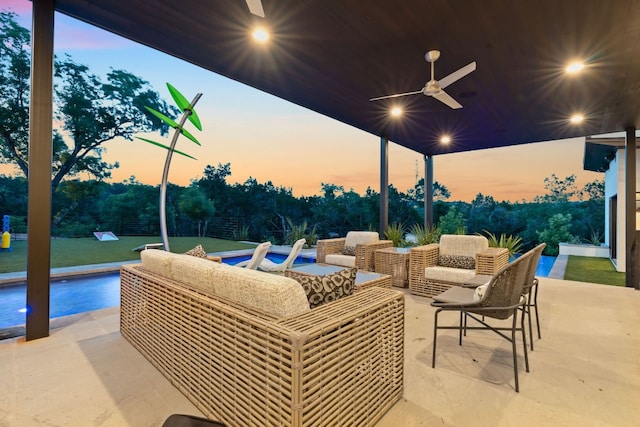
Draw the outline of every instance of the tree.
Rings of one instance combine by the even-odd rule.
[[[178,202],[179,211],[191,220],[197,223],[198,237],[202,237],[204,236],[208,221],[212,218],[215,212],[215,208],[213,202],[207,198],[204,192],[196,186],[191,186],[179,197]]]
[[[554,256],[558,255],[559,251],[559,243],[563,242],[574,243],[580,241],[570,233],[572,218],[572,214],[566,214],[558,213],[550,217],[548,221],[548,227],[541,231],[537,231],[538,236],[540,241],[546,243],[545,253]]]
[[[537,196],[536,201],[549,203],[566,202],[572,198],[578,196],[579,192],[575,183],[576,178],[575,173],[563,179],[558,178],[554,172],[551,176],[544,179],[545,188],[547,189],[548,193],[543,196]]]
[[[604,180],[595,180],[585,184],[581,193],[581,199],[588,198],[588,200],[600,202],[604,201],[605,195],[605,186]]]
[[[88,67],[74,62],[68,55],[62,60],[55,60],[54,116],[59,125],[53,135],[52,192],[65,177],[73,177],[85,172],[99,180],[110,177],[110,170],[118,167],[118,162],[110,164],[102,160],[103,144],[118,138],[132,140],[134,133],[158,131],[165,134],[168,129],[161,121],[144,110],[145,105],[155,109],[167,111],[169,107],[145,80],[123,70],[111,70],[104,81],[89,72]],[[0,163],[14,163],[26,177],[28,173],[28,119],[30,55],[28,51],[30,36],[28,30],[19,26],[15,21],[15,14],[0,12],[0,82],[3,89],[0,93]]]

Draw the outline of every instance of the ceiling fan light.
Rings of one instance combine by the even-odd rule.
[[[447,135],[443,135],[440,140],[441,143],[444,144],[449,144],[451,140],[449,136]]]
[[[401,107],[395,106],[390,111],[391,116],[396,117],[398,117],[402,115],[403,111]]]

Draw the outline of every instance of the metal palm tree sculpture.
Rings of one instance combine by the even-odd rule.
[[[178,123],[162,113],[147,106],[144,107],[151,113],[175,130],[173,137],[169,146],[141,137],[136,138],[157,146],[164,148],[168,151],[164,166],[160,191],[160,222],[162,242],[164,246],[165,251],[170,251],[166,221],[166,191],[167,187],[169,170],[173,153],[179,154],[195,160],[196,158],[183,152],[176,150],[175,148],[178,138],[181,134],[200,146],[199,141],[183,127],[187,119],[200,131],[202,131],[201,121],[193,108],[203,94],[198,93],[190,103],[187,100],[180,92],[167,82],[168,89],[174,101],[183,114]]]

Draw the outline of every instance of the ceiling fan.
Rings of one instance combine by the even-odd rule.
[[[470,73],[476,70],[476,63],[475,61],[467,65],[439,80],[435,80],[434,75],[434,63],[440,56],[440,51],[436,50],[430,50],[425,55],[426,61],[431,63],[431,80],[428,81],[421,90],[384,96],[372,98],[368,101],[373,101],[404,96],[418,94],[422,94],[433,97],[447,105],[453,109],[458,109],[463,106],[445,92],[443,89]]]
[[[265,16],[261,0],[246,0],[246,2],[250,12],[255,15],[264,18]]]

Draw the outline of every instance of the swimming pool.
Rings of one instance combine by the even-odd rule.
[[[54,318],[120,305],[120,287],[119,272],[114,272],[97,275],[89,275],[67,279],[51,281],[50,304],[50,318]],[[26,321],[26,284],[22,284],[0,287],[0,329],[23,325]],[[223,258],[223,262],[230,265],[234,265],[242,261],[250,259],[251,255],[228,257]],[[286,259],[286,255],[268,253],[267,258],[278,264]],[[293,264],[310,263],[316,262],[313,258],[299,256]]]
[[[68,279],[51,281],[50,306],[50,318],[54,318],[120,305],[120,287],[119,272],[98,275],[90,275]],[[26,284],[0,287],[0,329],[13,327],[24,324],[26,320],[25,302],[26,298]],[[542,255],[535,274],[540,277],[547,277],[556,258]],[[250,258],[250,254],[245,256],[223,258],[223,262],[232,265]],[[282,262],[287,256],[273,253],[269,253],[266,257],[275,262]],[[314,263],[315,259],[307,257],[297,257],[294,263]]]

